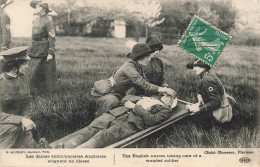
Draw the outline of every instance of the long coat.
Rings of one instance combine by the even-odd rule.
[[[55,47],[55,34],[53,22],[49,16],[45,14],[43,15],[36,15],[33,21],[32,34],[32,44],[28,50],[28,55],[32,58],[29,62],[29,82],[31,94],[35,94],[49,92],[53,92],[56,88],[56,65],[54,49]],[[48,54],[53,55],[53,59],[47,62],[47,58]]]
[[[4,12],[2,8],[0,8],[0,48],[1,46],[0,51],[2,51],[6,50],[10,48],[11,40],[10,23],[10,18],[5,11]],[[2,63],[0,60],[0,75],[2,72]]]
[[[4,10],[0,8],[0,22],[1,26],[0,31],[0,39],[1,51],[2,51],[6,50],[10,48],[11,40],[10,23],[10,18]]]
[[[0,75],[0,148],[8,148],[17,147],[19,141],[23,137],[22,133],[21,122],[22,117],[30,118],[30,106],[29,102],[30,102],[29,90],[26,75],[20,74],[16,77],[12,77],[7,75],[5,72]]]

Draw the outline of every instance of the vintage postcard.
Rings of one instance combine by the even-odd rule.
[[[260,167],[259,100],[260,0],[142,0],[9,0],[0,0],[0,42],[1,46],[0,63],[0,166],[6,167],[91,166],[100,167],[165,166],[195,167],[208,166]]]

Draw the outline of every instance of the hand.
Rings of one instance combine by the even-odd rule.
[[[3,56],[0,56],[0,60],[4,59],[3,58]]]
[[[199,105],[201,104],[197,103],[196,104],[186,105],[186,109],[187,109],[191,112],[193,113],[190,115],[192,115],[200,111]]]
[[[160,86],[164,87],[168,87],[168,84],[166,83],[164,83]]]
[[[169,88],[167,88],[165,93],[169,95],[174,97],[175,98],[177,94],[176,93],[173,89]]]
[[[25,117],[22,117],[21,122],[23,130],[23,131],[26,130],[28,131],[34,129],[32,128],[36,128],[36,127],[35,123],[31,120]]]
[[[129,109],[133,109],[135,106],[135,104],[134,103],[130,101],[126,101],[124,105],[125,107]]]
[[[203,100],[201,95],[199,93],[197,96],[198,102],[199,104],[203,103]]]
[[[53,56],[50,54],[48,54],[47,59],[47,63],[48,61],[53,59]]]

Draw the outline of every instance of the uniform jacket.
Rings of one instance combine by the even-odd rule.
[[[22,116],[30,117],[29,94],[29,90],[27,82],[26,76],[22,74],[20,74],[16,77],[12,77],[7,75],[6,73],[2,73],[0,76],[0,124],[4,124],[8,123],[15,124],[20,124],[20,123]]]
[[[208,73],[210,74],[204,76],[201,81],[200,86],[198,90],[198,93],[201,94],[202,97],[204,102],[204,105],[200,106],[200,111],[212,111],[212,112],[220,107],[221,103],[222,95],[223,97],[224,92],[223,88],[219,80],[218,80],[216,75],[212,74]]]
[[[11,40],[10,23],[10,18],[0,7],[0,22],[1,26],[0,31],[0,39],[1,51],[2,51],[6,50],[10,48]]]
[[[32,46],[29,48],[28,53],[30,57],[47,57],[48,54],[54,55],[55,41],[55,33],[53,21],[45,14],[43,15],[36,15],[34,21],[33,19],[32,36]]]
[[[110,113],[115,116],[117,120],[121,120],[121,117],[125,118],[127,113],[127,122],[130,122],[134,124],[138,130],[142,130],[154,125],[158,124],[164,121],[170,117],[171,115],[171,110],[167,107],[163,105],[156,103],[155,102],[152,106],[147,109],[146,110],[143,106],[136,104],[134,108],[135,109],[128,109],[122,106],[115,109],[109,111],[109,113]],[[157,99],[159,102],[161,101]]]
[[[142,66],[145,78],[146,78],[148,82],[152,83],[152,84],[164,87],[168,87],[168,85],[164,77],[164,64],[161,59],[160,59],[156,57],[154,58],[152,58],[150,62],[145,66]],[[137,86],[132,87],[127,93],[128,94],[140,95],[151,96],[154,94],[151,92],[144,91],[144,90]]]
[[[145,76],[149,82],[156,85],[161,86],[165,84],[166,84],[166,82],[164,76],[164,64],[161,59],[160,59],[156,57],[154,58],[152,58],[150,62],[145,66],[143,66],[143,69]]]
[[[142,69],[138,63],[133,61],[132,61],[124,63],[114,74],[113,77],[115,81],[115,85],[111,88],[116,92],[121,92],[124,94],[130,88],[134,86],[137,86],[141,88],[146,91],[153,92],[158,92],[158,89],[159,87],[146,81],[143,75]]]

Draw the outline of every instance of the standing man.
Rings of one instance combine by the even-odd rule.
[[[30,4],[31,7],[35,9],[35,19],[33,20],[32,35],[32,44],[28,51],[28,55],[32,58],[29,64],[30,69],[29,76],[29,82],[30,90],[32,95],[48,93],[52,93],[56,87],[56,65],[54,47],[55,49],[55,36],[54,25],[52,20],[47,14],[50,12],[49,5],[40,1],[32,1]]]
[[[0,28],[0,44],[1,46],[0,50],[1,52],[10,48],[11,40],[10,23],[10,18],[6,12],[4,10],[7,6],[13,2],[14,1],[0,0]],[[2,72],[2,63],[0,63],[0,75]],[[3,58],[1,57],[0,57],[1,60]]]

